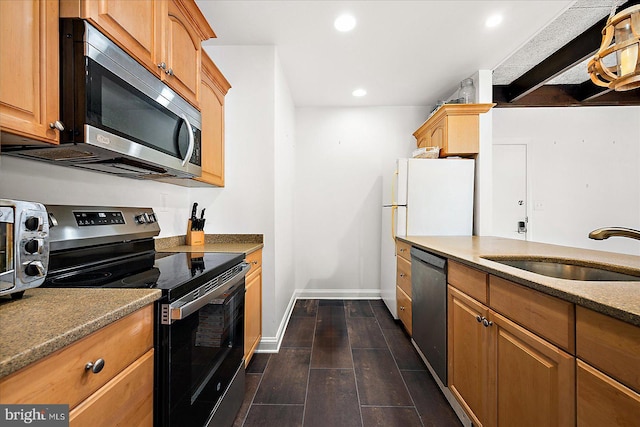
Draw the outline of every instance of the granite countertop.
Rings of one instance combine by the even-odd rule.
[[[185,245],[185,236],[180,236],[164,238],[156,238],[155,245],[157,252],[216,252],[243,253],[246,255],[264,247],[262,235],[248,234],[215,234],[211,235],[207,234],[205,237],[205,244],[197,246]]]
[[[640,327],[640,282],[588,281],[559,279],[530,272],[482,258],[484,256],[523,256],[555,258],[574,260],[587,264],[606,264],[620,271],[640,276],[640,256],[629,255],[600,251],[496,237],[470,236],[398,236],[398,239],[431,252],[451,259],[523,285],[611,316]]]
[[[151,303],[160,298],[162,291],[148,289],[44,288],[34,288],[26,291],[22,299],[12,300],[7,297],[0,297],[0,379],[30,364]]]

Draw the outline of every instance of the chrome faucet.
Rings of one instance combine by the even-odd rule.
[[[603,240],[615,236],[626,237],[640,240],[640,230],[636,230],[628,228],[618,227],[607,227],[594,230],[589,233],[589,238],[597,240]]]

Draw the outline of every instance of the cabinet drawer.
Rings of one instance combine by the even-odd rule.
[[[638,425],[640,410],[640,395],[626,387],[594,368],[578,359],[577,364],[577,427],[598,427],[611,425],[624,426],[633,426]]]
[[[121,425],[140,426],[153,426],[153,385],[154,372],[153,367],[154,353],[152,349],[145,354],[86,400],[69,413],[71,427],[77,426],[108,427]]]
[[[488,274],[462,264],[455,261],[449,260],[448,265],[448,283],[458,289],[482,303],[486,305],[488,304]]]
[[[257,269],[261,268],[262,262],[262,250],[257,250],[255,251],[250,253],[246,255],[245,259],[247,263],[248,263],[252,266],[247,274],[247,276],[248,276],[252,275]]]
[[[575,355],[575,313],[573,304],[494,276],[490,276],[489,299],[491,308],[533,332],[557,345],[570,353]]]
[[[411,261],[411,257],[410,253],[411,245],[407,243],[397,240],[396,243],[396,254],[402,257],[408,261]]]
[[[71,409],[105,384],[153,346],[153,305],[149,305],[99,330],[37,362],[24,368],[0,382],[0,393],[3,403],[42,404],[68,404]],[[98,358],[105,361],[104,368],[97,375],[84,368],[88,362],[95,362]]]
[[[398,316],[401,321],[404,325],[409,335],[412,335],[412,301],[410,297],[402,291],[401,287],[396,287],[396,296],[397,300]]]
[[[397,286],[399,286],[410,299],[412,295],[411,288],[411,263],[402,257],[397,256]]]
[[[576,309],[576,348],[577,356],[636,391],[640,393],[640,327],[624,322],[579,306]]]

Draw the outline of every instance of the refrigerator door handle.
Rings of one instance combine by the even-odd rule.
[[[395,230],[395,212],[397,211],[398,207],[395,205],[394,204],[391,208],[391,233],[392,239],[394,242],[396,237]]]

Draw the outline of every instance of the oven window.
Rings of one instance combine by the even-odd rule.
[[[89,76],[91,84],[87,85],[87,120],[92,125],[178,158],[183,159],[187,152],[189,140],[187,127],[182,119],[163,107],[160,103],[150,98],[91,59],[87,57]]]
[[[180,426],[191,425],[195,426],[204,425],[209,418],[216,404],[226,390],[243,358],[244,290],[243,283],[223,303],[209,304],[185,319],[177,321],[164,327],[169,329],[169,374],[168,383],[163,381],[163,386],[169,389],[169,402],[164,402],[164,408],[170,408],[169,423],[163,422],[163,425]]]

